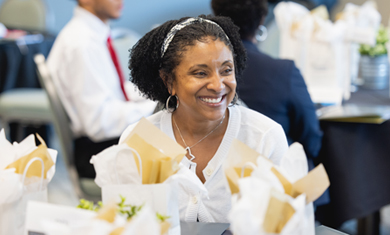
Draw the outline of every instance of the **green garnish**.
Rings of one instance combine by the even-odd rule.
[[[96,206],[93,201],[89,201],[84,199],[80,199],[80,204],[76,207],[78,208],[84,209],[86,210],[97,211],[102,207],[102,203],[103,202],[99,201]]]
[[[118,205],[119,209],[118,210],[120,214],[127,216],[128,221],[131,218],[136,215],[136,213],[142,209],[143,205],[139,206],[126,205],[125,202],[126,198],[120,195],[121,201]]]
[[[161,222],[166,222],[164,221],[170,218],[170,216],[166,216],[162,215],[157,212],[156,213],[157,219]]]
[[[127,220],[129,220],[133,217],[142,209],[143,205],[139,206],[135,206],[127,204],[125,204],[126,198],[120,195],[121,201],[117,204],[118,206],[118,212],[123,215],[127,217]],[[85,199],[80,199],[80,203],[77,207],[77,208],[94,211],[96,212],[100,210],[103,206],[102,202],[100,200],[96,205],[93,201],[89,201]],[[158,213],[156,213],[156,216],[159,221],[163,222],[167,219],[171,217],[165,216]]]
[[[380,25],[380,26],[377,33],[376,40],[376,44],[373,46],[362,44],[359,49],[360,54],[363,55],[368,55],[373,57],[382,55],[387,54],[387,51],[386,44],[389,40],[389,36],[387,28],[386,28],[382,25]]]

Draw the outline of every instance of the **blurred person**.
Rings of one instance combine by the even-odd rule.
[[[78,4],[74,10],[73,17],[62,30],[59,34],[48,57],[47,64],[62,102],[71,121],[71,126],[75,136],[74,147],[74,155],[76,167],[80,177],[95,178],[94,166],[89,163],[91,156],[118,142],[119,136],[129,124],[136,122],[142,117],[152,114],[156,104],[142,97],[132,84],[124,79],[124,75],[112,44],[110,33],[109,20],[120,17],[123,4],[123,0],[78,0]]]
[[[240,29],[240,35],[243,43],[248,55],[247,68],[244,72],[241,80],[238,81],[238,92],[239,96],[248,107],[257,111],[271,118],[282,125],[289,143],[298,142],[302,144],[308,157],[309,163],[309,168],[313,169],[313,163],[312,159],[317,156],[321,147],[322,133],[315,111],[315,107],[308,92],[303,78],[300,72],[296,67],[293,61],[274,59],[260,51],[257,46],[258,42],[256,38],[259,29],[262,25],[267,14],[267,4],[266,0],[212,0],[211,4],[215,15],[225,16],[230,17],[233,21]]]
[[[241,76],[245,66],[246,54],[239,35],[238,29],[228,17],[206,16],[202,15],[196,18],[185,18],[169,21],[154,29],[141,38],[131,51],[129,67],[131,72],[132,81],[148,98],[166,104],[165,109],[147,118],[153,124],[188,151],[186,155],[181,162],[181,166],[189,169],[208,190],[208,197],[204,195],[199,195],[194,203],[192,194],[183,188],[179,188],[179,203],[180,219],[185,221],[216,222],[228,222],[227,215],[231,207],[231,195],[228,191],[222,166],[233,140],[237,139],[278,165],[288,148],[287,141],[281,126],[269,118],[253,110],[241,106],[233,105],[236,101],[236,80]],[[127,127],[119,142],[123,143],[136,124]]]

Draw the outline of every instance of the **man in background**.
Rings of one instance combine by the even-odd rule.
[[[94,167],[89,162],[91,156],[118,142],[119,136],[128,125],[138,121],[141,117],[150,116],[157,104],[142,97],[130,82],[126,81],[115,51],[112,46],[108,21],[120,17],[123,6],[123,0],[78,0],[78,4],[75,9],[73,17],[59,34],[49,55],[47,63],[62,102],[70,119],[75,138],[74,145],[74,155],[76,167],[80,177],[95,178]]]

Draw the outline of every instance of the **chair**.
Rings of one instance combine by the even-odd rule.
[[[41,85],[47,93],[51,111],[52,111],[52,120],[56,134],[57,134],[60,144],[62,156],[65,163],[73,185],[79,198],[83,198],[96,201],[101,199],[100,198],[101,189],[94,183],[93,179],[89,179],[79,178],[76,169],[73,158],[73,133],[70,127],[70,120],[66,112],[56,91],[55,85],[51,77],[45,62],[45,58],[42,54],[38,54],[33,58],[37,66],[37,72]]]
[[[52,119],[52,114],[49,105],[48,97],[42,89],[38,88],[16,88],[3,92],[0,96],[0,115],[1,123],[8,136],[9,134],[9,123],[13,122],[17,122],[24,125],[41,125],[50,124]],[[20,126],[17,132],[16,141],[21,141],[24,137]]]
[[[0,22],[4,24],[7,28],[28,30],[33,31],[46,32],[53,28],[54,20],[54,15],[47,8],[45,0],[5,0],[5,2],[1,5],[0,10]]]

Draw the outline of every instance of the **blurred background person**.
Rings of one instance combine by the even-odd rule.
[[[308,9],[312,9],[321,5],[324,5],[327,9],[330,12],[333,8],[338,2],[338,0],[293,0],[293,2],[296,2],[307,7]],[[269,3],[273,5],[283,1],[284,0],[268,0]]]
[[[267,4],[267,0],[212,0],[211,5],[215,15],[230,17],[233,21],[240,29],[240,35],[248,55],[247,67],[243,74],[242,79],[238,81],[238,86],[237,86],[239,98],[250,108],[255,110],[269,117],[282,125],[289,143],[298,142],[302,144],[308,157],[309,169],[313,168],[313,158],[317,156],[321,147],[322,131],[320,130],[319,121],[316,116],[315,107],[308,92],[303,78],[299,70],[295,66],[293,61],[287,60],[274,59],[260,51],[257,46],[258,40],[263,40],[259,32],[263,26],[264,20],[268,12]]]
[[[56,86],[59,95],[70,118],[75,137],[74,146],[74,154],[76,167],[80,177],[95,178],[95,173],[93,167],[89,162],[91,156],[118,142],[119,136],[128,125],[137,121],[142,117],[151,115],[157,104],[141,97],[132,84],[126,80],[112,44],[108,20],[120,17],[123,4],[123,0],[78,0],[78,4],[74,10],[74,16],[59,34],[49,55],[47,63]]]

